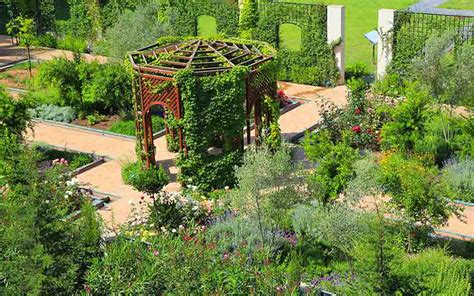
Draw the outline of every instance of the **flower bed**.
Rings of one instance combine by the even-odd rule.
[[[94,167],[104,162],[104,158],[96,156],[96,155],[62,149],[56,148],[48,145],[40,144],[34,144],[33,147],[35,151],[39,154],[39,161],[38,166],[40,171],[44,172],[53,167],[57,165],[61,165],[66,166],[72,171],[72,175],[76,175],[81,173]]]

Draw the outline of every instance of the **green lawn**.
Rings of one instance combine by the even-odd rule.
[[[280,45],[282,48],[286,48],[290,50],[294,50],[296,51],[300,50],[301,44],[301,29],[297,26],[293,24],[284,24],[280,26]]]
[[[455,9],[466,10],[474,10],[474,1],[472,0],[448,0],[447,2],[439,6],[439,8]]]
[[[216,20],[214,17],[206,15],[202,15],[198,17],[198,35],[207,37],[214,36],[217,34],[217,27]]]

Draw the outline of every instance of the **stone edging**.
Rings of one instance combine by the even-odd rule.
[[[84,131],[100,134],[103,136],[109,136],[125,140],[135,141],[137,137],[133,136],[124,135],[104,130],[82,126],[69,123],[58,122],[50,120],[40,119],[33,119],[33,122],[37,122],[42,123],[54,125],[66,128],[74,129],[78,129]],[[153,138],[154,140],[166,134],[166,130],[164,129],[156,133],[154,133]]]

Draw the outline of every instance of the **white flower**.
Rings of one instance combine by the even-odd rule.
[[[229,186],[225,186],[224,188],[225,190],[229,190]]]
[[[183,229],[185,227],[183,225],[179,225],[179,229]]]
[[[176,229],[172,229],[172,232],[175,233],[176,233]]]

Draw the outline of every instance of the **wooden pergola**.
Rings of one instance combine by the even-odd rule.
[[[273,56],[263,54],[255,45],[224,41],[209,41],[197,39],[164,46],[160,46],[156,44],[140,49],[129,56],[131,63],[136,74],[133,82],[135,99],[137,138],[140,148],[144,150],[147,166],[155,163],[155,148],[153,144],[153,133],[150,108],[155,105],[161,105],[168,113],[172,113],[177,120],[183,118],[184,110],[178,86],[173,83],[175,74],[179,71],[185,69],[191,69],[195,75],[201,76],[216,75],[237,66],[249,66],[250,71],[246,78],[246,132],[247,144],[251,144],[251,116],[253,111],[255,134],[255,142],[258,146],[261,142],[263,122],[262,123],[263,101],[265,95],[275,99],[277,86],[275,80],[259,70],[259,66],[273,59]],[[187,149],[185,138],[185,131],[178,127],[177,133],[179,148],[186,153]],[[166,130],[167,135],[176,136],[167,125]],[[265,120],[270,120],[270,114],[265,114]],[[242,149],[245,141],[242,138]]]

